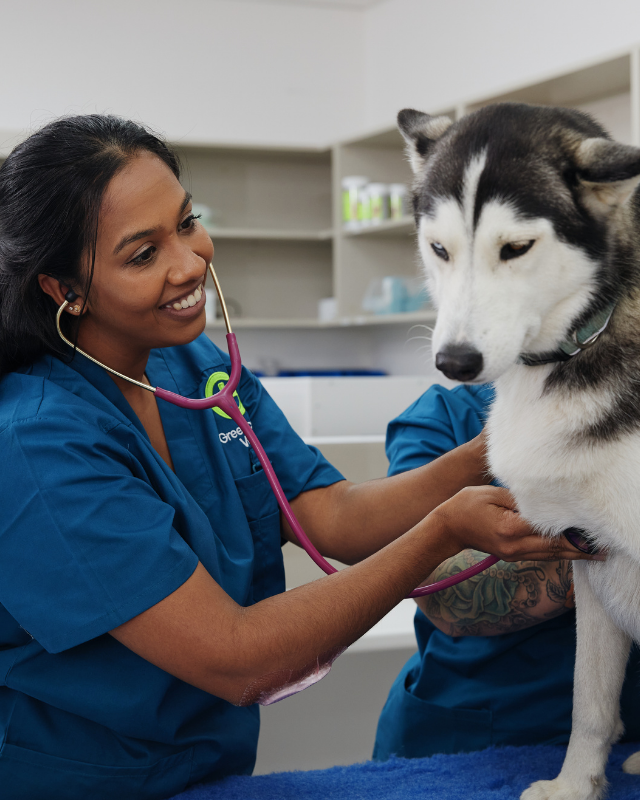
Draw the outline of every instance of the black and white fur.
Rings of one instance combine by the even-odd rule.
[[[553,537],[572,526],[586,530],[596,545],[609,551],[606,562],[575,561],[574,574],[577,610],[577,648],[572,735],[562,771],[555,780],[535,783],[521,795],[523,800],[599,800],[606,790],[604,771],[611,744],[621,735],[619,697],[632,638],[640,642],[640,193],[634,192],[640,179],[640,149],[613,142],[597,122],[576,110],[497,103],[454,122],[411,110],[400,111],[398,119],[415,175],[414,208],[420,249],[430,291],[439,312],[432,342],[436,365],[449,377],[474,383],[495,382],[496,396],[488,422],[489,460],[494,475],[514,492],[522,516]],[[607,328],[592,346],[567,361],[535,366],[519,364],[519,354],[548,355],[591,318],[615,301],[616,306]],[[627,772],[640,773],[640,752],[624,762]]]

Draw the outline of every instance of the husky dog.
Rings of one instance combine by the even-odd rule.
[[[578,110],[496,103],[455,122],[406,109],[397,117],[415,175],[413,200],[420,249],[431,294],[439,311],[432,342],[436,365],[447,377],[470,383],[495,382],[496,396],[488,421],[489,460],[493,474],[512,490],[522,515],[547,535],[558,538],[566,529],[579,529],[591,544],[608,552],[606,562],[575,561],[574,574],[577,611],[577,647],[572,734],[563,768],[556,780],[536,782],[523,793],[522,800],[599,800],[606,790],[605,767],[611,745],[622,733],[618,701],[632,638],[640,643],[640,190],[640,149],[615,143],[598,123]],[[640,752],[625,761],[625,771],[640,774]]]

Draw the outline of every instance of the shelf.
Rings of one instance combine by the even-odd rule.
[[[368,326],[399,324],[428,322],[433,323],[436,319],[436,311],[433,309],[427,309],[422,311],[407,313],[372,315],[366,315],[346,317],[331,324],[337,327],[342,326]]]
[[[360,175],[377,182],[411,184],[413,180],[402,137],[395,125],[363,133],[323,149],[229,145],[204,145],[186,141],[178,144],[193,198],[215,210],[217,215],[206,228],[216,247],[220,278],[227,294],[236,301],[240,316],[232,318],[232,325],[244,342],[247,361],[253,364],[272,364],[274,346],[282,347],[282,368],[304,361],[329,367],[344,362],[355,368],[377,363],[389,371],[408,373],[422,369],[422,355],[403,348],[413,326],[433,327],[437,316],[433,309],[401,314],[377,315],[363,312],[361,302],[372,280],[393,276],[401,278],[417,274],[415,222],[412,216],[349,229],[343,228],[342,177]],[[430,113],[456,119],[491,102],[510,101],[578,107],[602,121],[618,141],[640,144],[640,49],[633,47],[564,71],[544,74],[535,83],[510,84],[509,78],[482,96],[458,98],[460,102]],[[336,298],[339,317],[327,322],[317,320],[319,300],[331,297]],[[376,450],[380,444],[350,448],[346,439],[320,443],[339,452]],[[225,330],[221,319],[213,319],[206,330],[220,344]],[[10,140],[10,132],[0,132],[0,148]],[[429,331],[421,328],[414,335],[429,335]],[[340,429],[344,435],[360,428]]]
[[[259,229],[255,228],[218,228],[205,225],[205,229],[212,239],[243,240],[265,241],[270,240],[276,241],[317,242],[330,241],[333,237],[333,229],[314,230]]]
[[[231,319],[232,329],[289,328],[311,328],[315,329],[348,327],[369,326],[416,323],[434,323],[436,318],[436,312],[432,308],[423,311],[406,313],[379,315],[367,315],[344,317],[326,322],[313,318],[247,318],[240,317]],[[207,324],[207,329],[214,330],[224,328],[224,323],[221,319]]]
[[[315,318],[265,318],[235,317],[231,316],[231,324],[233,329],[288,328],[317,328],[325,324],[320,322]],[[217,320],[211,322],[207,322],[207,329],[221,329],[225,327],[223,319]]]
[[[415,233],[415,222],[413,217],[406,217],[398,220],[385,220],[379,223],[369,225],[356,229],[343,229],[344,235],[350,237],[374,237],[405,236]]]

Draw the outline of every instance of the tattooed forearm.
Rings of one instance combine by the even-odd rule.
[[[529,561],[510,563],[501,561],[474,577],[449,589],[421,598],[417,602],[421,609],[436,627],[451,636],[490,636],[524,629],[561,614],[573,607],[572,561],[551,562]],[[468,549],[443,563],[430,577],[428,583],[450,576],[482,560],[487,555]]]

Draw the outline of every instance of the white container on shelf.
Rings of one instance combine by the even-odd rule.
[[[390,189],[389,185],[384,183],[372,182],[367,187],[369,206],[369,214],[371,225],[379,224],[390,217]]]
[[[359,227],[371,225],[371,203],[370,184],[368,184],[358,190],[358,204],[357,219]]]
[[[390,218],[395,220],[402,219],[409,214],[408,201],[408,187],[404,184],[396,183],[389,186],[389,200]]]
[[[347,176],[342,179],[343,222],[344,226],[350,230],[360,226],[359,213],[361,194],[369,182],[368,178],[364,176]]]
[[[333,322],[337,317],[338,308],[337,307],[337,300],[334,296],[329,298],[323,298],[318,301],[318,320],[321,322]]]

